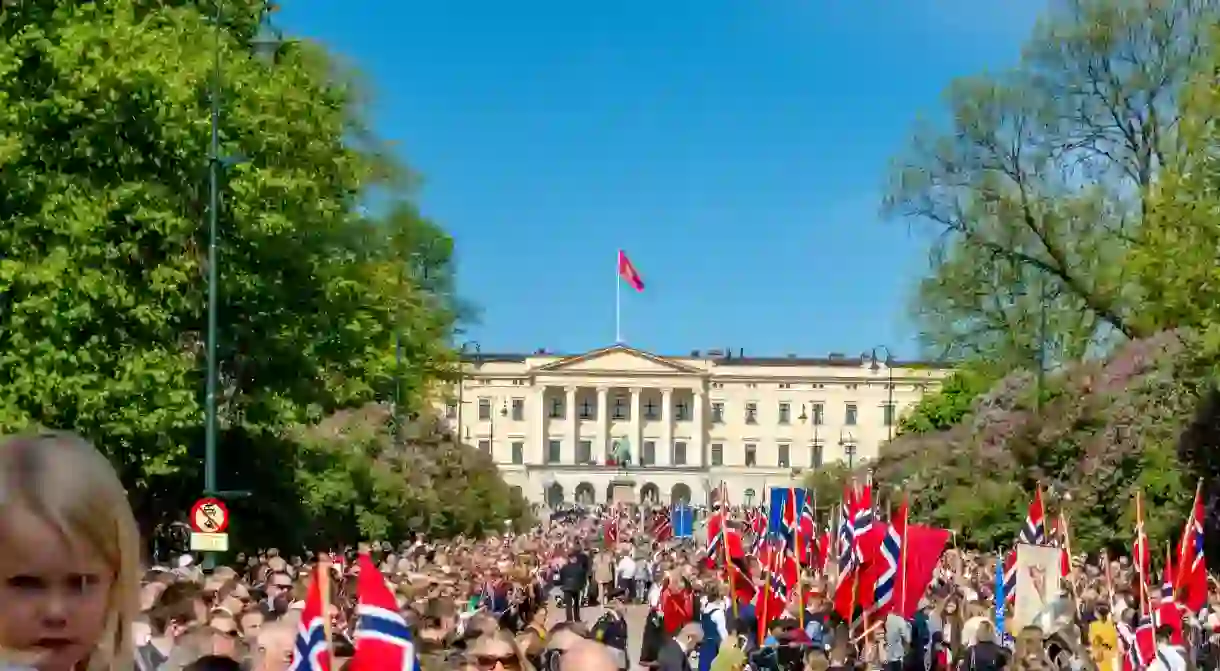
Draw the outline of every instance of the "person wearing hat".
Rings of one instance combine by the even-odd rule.
[[[628,650],[628,626],[624,614],[626,594],[620,590],[607,595],[607,607],[603,614],[593,626],[593,638],[610,648],[620,670],[630,669],[630,660]]]

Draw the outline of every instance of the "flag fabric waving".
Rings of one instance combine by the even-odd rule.
[[[645,286],[641,276],[632,263],[624,251],[620,249],[618,253],[618,259],[617,268],[619,277],[638,292],[643,292]]]
[[[331,652],[326,633],[326,616],[320,581],[324,571],[315,571],[309,587],[298,627],[298,632],[294,647],[293,658],[288,671],[331,671]]]
[[[354,636],[355,651],[349,666],[351,671],[416,671],[418,667],[415,648],[406,621],[399,612],[396,600],[381,574],[367,554],[362,553],[358,560],[360,569],[357,586],[357,612],[358,618]]]
[[[1189,518],[1183,531],[1179,548],[1177,571],[1175,577],[1174,589],[1177,602],[1190,612],[1198,613],[1207,603],[1208,585],[1203,539],[1203,521],[1205,512],[1201,495],[1201,491],[1197,491]]]
[[[1046,540],[1044,507],[1040,487],[1035,491],[1035,496],[1028,509],[1027,517],[1017,539],[1018,543],[1037,545],[1045,544]],[[1017,573],[1016,568],[1016,560],[1017,556],[1015,546],[1008,554],[1005,561],[1005,597],[1009,602],[1015,599]]]
[[[895,588],[898,584],[900,575],[904,567],[903,556],[905,552],[904,540],[909,508],[908,502],[906,497],[889,523],[885,535],[880,545],[880,553],[881,565],[873,585],[874,594],[869,612],[870,616],[887,614],[901,597],[895,597]]]

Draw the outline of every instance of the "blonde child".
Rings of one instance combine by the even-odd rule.
[[[108,460],[90,444],[72,434],[40,433],[0,440],[0,576],[0,650],[7,665],[31,666],[40,671],[129,671],[133,665],[132,634],[139,603],[139,533],[125,491]]]

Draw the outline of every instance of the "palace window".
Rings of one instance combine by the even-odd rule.
[[[620,396],[616,396],[613,401],[613,405],[612,418],[616,420],[624,420],[629,419],[628,402],[627,398]]]

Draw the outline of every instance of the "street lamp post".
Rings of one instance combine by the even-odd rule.
[[[845,455],[848,459],[849,471],[854,470],[854,459],[856,452],[856,446],[854,436],[848,431],[841,431],[840,434],[839,444]]]
[[[896,418],[893,395],[894,390],[893,377],[893,366],[894,360],[891,352],[887,346],[883,345],[879,345],[872,348],[871,353],[871,369],[875,372],[879,367],[878,350],[884,351],[885,355],[885,363],[887,375],[887,401],[886,403],[888,440],[892,442],[894,425]]]
[[[819,432],[822,419],[821,414],[816,405],[810,404],[811,409],[813,410],[812,414],[807,412],[806,405],[802,403],[799,420],[803,423],[811,420],[813,430],[812,449],[819,452],[821,448]],[[821,468],[821,457],[819,453],[816,459],[811,458],[811,467],[816,468]]]
[[[469,346],[473,345],[475,351],[476,369],[481,362],[481,345],[476,341],[466,341],[460,346],[459,355],[458,391],[457,414],[457,422],[458,430],[457,435],[460,441],[462,436],[461,431],[463,425],[462,421],[465,368],[465,354]]]
[[[489,450],[489,454],[494,455],[495,430],[496,422],[495,418],[496,414],[494,411],[489,415],[490,421]],[[506,418],[508,413],[507,404],[507,400],[503,400],[501,408],[499,412],[501,418]]]
[[[219,368],[218,351],[219,243],[220,171],[224,165],[236,162],[230,157],[221,157],[219,131],[222,76],[221,40],[222,34],[222,3],[217,2],[214,18],[214,55],[210,89],[210,136],[208,158],[208,237],[207,260],[206,371],[204,410],[205,453],[204,458],[204,496],[229,497],[247,496],[249,492],[219,490],[217,474],[218,419],[217,402]],[[252,45],[258,55],[278,49],[281,42],[280,35],[272,30],[267,16],[273,8],[269,3],[264,9],[259,32]],[[211,568],[215,562],[214,553],[205,553],[203,568]]]

